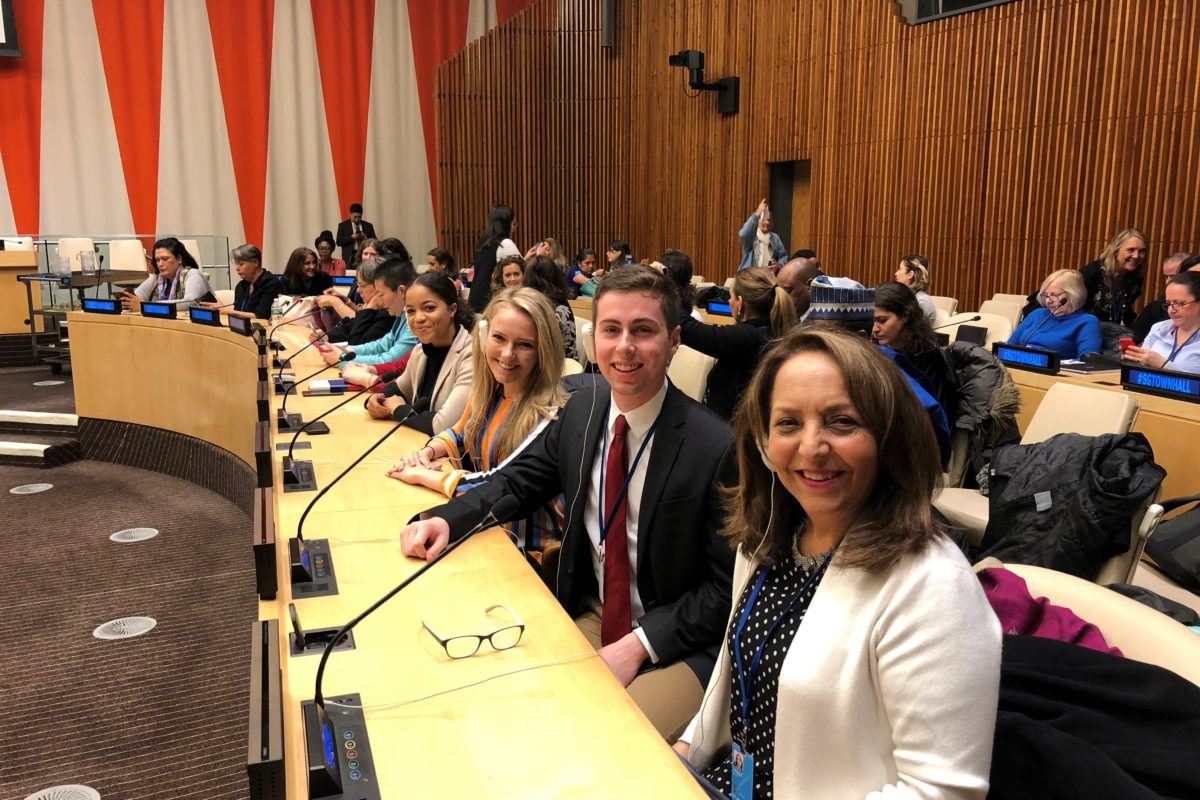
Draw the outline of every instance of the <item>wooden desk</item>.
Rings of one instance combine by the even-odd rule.
[[[325,671],[325,697],[356,691],[362,696],[383,797],[700,797],[693,781],[505,534],[494,529],[477,537],[365,621],[355,631],[357,650],[333,654]],[[402,428],[327,495],[305,521],[306,538],[329,538],[340,591],[337,596],[296,600],[302,623],[309,629],[343,624],[421,565],[401,555],[397,534],[411,516],[444,500],[439,494],[385,477],[386,467],[425,443],[426,435]],[[294,455],[313,462],[321,488],[389,429],[389,423],[369,419],[358,400],[327,416],[331,434],[300,438],[313,446]],[[300,702],[312,699],[318,656],[284,657],[282,665],[289,798],[306,798],[303,731]],[[483,614],[493,604],[509,605],[527,625],[518,647],[498,653],[484,645],[475,657],[452,661],[420,625],[424,619],[444,633],[491,631],[498,623]],[[286,493],[274,490],[279,563],[286,563],[286,545],[313,493]],[[289,585],[282,581],[278,600],[260,604],[260,618],[280,619],[281,652],[287,653]],[[293,396],[287,406],[310,419],[344,398]],[[311,350],[298,357],[291,372],[303,377],[320,367],[319,355]],[[295,347],[303,342],[300,335],[282,329],[278,337]],[[281,487],[278,462],[285,453],[276,451],[276,487]]]
[[[28,334],[29,327],[26,321],[29,317],[25,286],[17,281],[17,275],[37,272],[37,260],[35,251],[0,251],[0,334]],[[35,309],[41,307],[40,290],[34,294]],[[38,330],[42,330],[41,322],[37,320]]]
[[[133,423],[173,431],[215,444],[254,467],[254,428],[257,417],[255,405],[258,357],[255,341],[223,328],[193,324],[185,320],[162,320],[130,314],[113,315],[73,312],[68,314],[71,336],[72,368],[77,416]]]
[[[1162,488],[1162,497],[1166,499],[1200,492],[1200,473],[1194,462],[1200,442],[1200,405],[1136,392],[1130,392],[1139,402],[1139,411],[1133,430],[1146,436],[1154,451],[1155,459],[1168,473]],[[1077,374],[1063,372],[1055,377],[1020,369],[1009,369],[1010,373],[1021,394],[1022,406],[1017,422],[1023,431],[1051,385],[1061,381],[1122,393],[1119,371]]]

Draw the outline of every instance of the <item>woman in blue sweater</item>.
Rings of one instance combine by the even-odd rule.
[[[1101,351],[1103,339],[1099,320],[1093,315],[1082,310],[1087,298],[1085,283],[1077,270],[1060,270],[1048,275],[1037,296],[1040,307],[1028,315],[1010,337],[1008,344],[1056,351],[1065,359],[1080,359],[1085,354]]]

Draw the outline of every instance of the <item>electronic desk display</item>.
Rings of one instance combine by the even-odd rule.
[[[141,305],[141,312],[143,316],[148,317],[167,319],[174,319],[176,315],[176,309],[174,304],[161,303],[143,302]]]
[[[230,330],[245,336],[249,336],[253,334],[254,326],[251,319],[233,315],[228,316],[228,326]]]
[[[82,311],[91,313],[120,314],[122,309],[118,300],[113,298],[84,298],[82,302]]]
[[[716,315],[727,316],[732,316],[731,304],[729,302],[711,301],[707,303],[706,309],[708,313]]]
[[[189,314],[190,320],[194,323],[215,326],[221,326],[219,310],[198,308],[193,306],[189,310]]]
[[[1175,371],[1162,370],[1145,367],[1123,366],[1121,384],[1127,390],[1134,391],[1197,403],[1200,403],[1200,375]]]
[[[997,342],[993,344],[993,354],[1007,366],[1053,375],[1058,374],[1060,357],[1057,352],[1014,345],[1005,344]]]
[[[356,278],[353,276],[334,276],[332,280],[334,286],[356,286]]]

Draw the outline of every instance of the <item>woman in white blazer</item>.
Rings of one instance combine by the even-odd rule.
[[[726,532],[738,550],[727,639],[696,717],[676,746],[694,767],[734,798],[985,798],[998,698],[1001,630],[966,559],[938,529],[930,509],[940,473],[937,445],[929,420],[898,369],[865,340],[839,330],[806,325],[787,334],[762,360],[734,419],[741,481],[733,497]]]
[[[467,404],[473,372],[470,329],[474,315],[468,306],[461,302],[453,281],[445,273],[429,272],[417,277],[405,293],[405,311],[409,328],[422,344],[413,349],[402,374],[381,392],[371,395],[366,408],[373,417],[401,421],[407,426],[431,435],[448,427],[460,418]],[[410,415],[408,401],[417,404],[418,397],[428,399],[428,410]]]

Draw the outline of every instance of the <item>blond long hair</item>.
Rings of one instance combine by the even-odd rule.
[[[1116,253],[1125,241],[1135,237],[1141,239],[1143,243],[1148,245],[1148,240],[1145,234],[1138,229],[1131,227],[1119,232],[1109,241],[1100,257],[1105,275],[1110,281],[1117,273]],[[1147,260],[1144,260],[1138,272],[1139,276],[1145,274]]]
[[[470,454],[478,469],[483,454],[473,451],[492,405],[502,396],[503,391],[487,364],[484,349],[492,318],[502,310],[512,309],[523,313],[533,322],[537,339],[537,362],[525,391],[510,410],[494,442],[494,466],[507,457],[544,418],[553,417],[567,398],[561,387],[564,345],[554,309],[543,295],[529,288],[515,287],[498,292],[483,311],[472,339],[472,356],[475,367],[469,394],[471,412],[463,431],[464,449]]]
[[[795,325],[797,318],[795,305],[787,291],[780,286],[771,270],[763,267],[743,269],[736,274],[733,293],[744,302],[741,317],[764,318],[769,320],[772,337],[781,336]]]
[[[776,377],[784,364],[799,353],[824,353],[838,364],[848,395],[876,442],[878,471],[874,486],[841,542],[839,558],[841,565],[873,571],[890,568],[908,553],[921,550],[941,532],[932,515],[931,498],[940,481],[941,467],[932,423],[897,366],[863,338],[847,331],[817,324],[792,328],[764,354],[734,416],[734,440],[740,476],[738,486],[724,491],[728,513],[723,533],[746,554],[786,551],[797,528],[806,522],[806,513],[797,501],[774,477],[764,460]],[[759,549],[768,536],[768,547]]]

